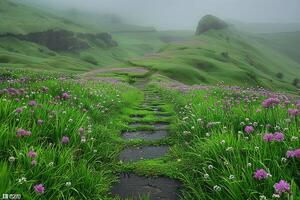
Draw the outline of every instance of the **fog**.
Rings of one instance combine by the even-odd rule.
[[[284,23],[295,23],[300,22],[300,0],[50,0],[33,0],[36,2],[47,4],[47,6],[62,8],[74,8],[84,10],[91,12],[116,14],[126,21],[127,23],[136,24],[147,26],[153,26],[159,29],[194,29],[196,24],[203,15],[208,14],[212,14],[227,20],[235,20],[245,22],[261,22]]]

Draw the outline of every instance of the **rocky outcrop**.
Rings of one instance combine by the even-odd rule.
[[[113,40],[112,36],[108,33],[99,33],[95,34],[83,33],[79,33],[78,36],[80,38],[86,40],[99,46],[103,48],[109,48],[113,47],[118,46],[117,42]]]
[[[0,35],[0,37],[15,37],[19,39],[39,44],[46,47],[51,50],[59,52],[66,51],[75,51],[89,48],[92,44],[103,48],[111,48],[117,46],[117,43],[113,40],[111,35],[107,33],[89,34],[91,33],[76,33],[66,30],[55,29],[53,30],[49,30],[47,31],[30,33],[25,35],[19,34],[13,34],[9,33]]]
[[[212,29],[224,29],[228,27],[227,23],[220,19],[214,16],[210,15],[206,15],[200,20],[196,31],[196,35],[199,35],[208,31]]]

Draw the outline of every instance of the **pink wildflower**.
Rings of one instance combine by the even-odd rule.
[[[44,184],[39,184],[34,186],[34,190],[38,193],[44,193],[45,189],[46,188],[42,185]]]

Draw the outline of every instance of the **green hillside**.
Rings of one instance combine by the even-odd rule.
[[[259,34],[266,33],[276,33],[289,32],[293,32],[300,31],[300,23],[246,23],[235,20],[228,20],[230,24],[233,24],[238,30],[247,32],[252,33],[261,33]]]
[[[300,72],[300,64],[296,62],[298,57],[298,34],[285,35],[275,34],[272,37],[268,35],[254,35],[242,33],[228,27],[222,20],[212,16],[206,16],[199,22],[198,31],[199,36],[192,36],[193,32],[185,31],[168,31],[162,32],[149,28],[123,24],[121,20],[114,16],[107,16],[76,12],[68,12],[55,15],[53,11],[49,13],[44,10],[4,0],[1,5],[0,45],[0,66],[45,69],[59,71],[70,71],[83,72],[105,66],[118,66],[139,65],[149,67],[176,80],[189,84],[214,84],[221,81],[233,85],[262,86],[275,89],[280,88],[289,90],[293,88],[292,83]],[[52,38],[60,38],[53,49]],[[105,31],[113,31],[109,34]],[[286,36],[290,40],[285,40]]]
[[[292,88],[292,80],[297,78],[297,74],[300,74],[300,65],[286,56],[268,47],[263,45],[247,36],[232,30],[211,30],[202,35],[193,37],[193,39],[168,45],[161,49],[159,53],[154,57],[136,60],[132,62],[136,65],[140,65],[149,67],[155,69],[164,74],[170,77],[188,84],[202,83],[206,84],[217,83],[221,81],[231,85],[238,85],[253,86],[258,85],[274,89],[278,87],[288,89]],[[283,80],[276,77],[277,73],[283,73]]]
[[[37,9],[15,2],[17,1],[2,0],[0,2],[0,33],[19,33],[24,34],[28,33],[33,32],[43,31],[56,28],[62,28],[73,31],[81,32],[87,30],[86,27],[77,24],[69,20],[55,16]]]
[[[283,53],[293,59],[299,63],[300,63],[300,50],[299,52],[300,46],[300,31],[296,31],[298,32],[290,32],[276,33],[264,34],[260,34],[258,35],[264,39],[260,40],[261,42],[265,42],[265,44]]]
[[[64,13],[64,18],[62,13],[55,15],[55,11],[46,12],[45,10],[24,5],[15,1],[2,0],[0,4],[0,66],[31,68],[44,69],[59,71],[87,71],[98,67],[120,63],[129,58],[133,58],[141,56],[145,54],[157,51],[160,47],[174,40],[180,40],[193,34],[192,33],[184,32],[158,32],[153,29],[124,24],[111,20],[106,16],[68,12]],[[54,45],[50,38],[57,38],[58,35],[61,41],[56,41],[58,48],[51,48],[44,44],[49,44]],[[110,39],[108,34],[102,32],[115,31],[111,36],[112,42],[118,45],[110,45],[108,41]],[[50,34],[53,29],[57,32],[54,36]],[[71,50],[67,48],[76,46],[80,47],[78,48]],[[66,33],[72,36],[65,36]],[[60,43],[66,43],[64,46]],[[26,38],[26,40],[20,39],[21,38]],[[83,16],[81,19],[79,15]]]

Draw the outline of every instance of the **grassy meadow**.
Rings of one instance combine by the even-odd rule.
[[[266,33],[262,30],[277,30],[281,25],[272,24],[268,26],[240,24],[236,29],[222,21],[222,28],[208,30],[198,35],[191,31],[158,31],[153,28],[127,24],[115,16],[86,13],[75,10],[50,10],[18,0],[0,0],[0,198],[5,199],[44,200],[50,199],[65,200],[175,199],[190,200],[300,200],[300,125],[299,76],[300,72],[299,51],[299,32]],[[63,50],[52,50],[41,42],[26,40],[19,35],[63,29],[72,33],[71,41],[87,42],[87,48]],[[219,18],[208,16],[204,27],[218,23]],[[252,26],[256,27],[253,33],[241,32]],[[126,153],[130,161],[121,159]],[[116,45],[105,46],[110,42]],[[293,30],[297,26],[291,23]]]
[[[122,73],[123,79],[118,79],[121,73],[109,73],[101,77],[113,77],[109,82],[82,79],[75,74],[45,73],[22,70],[6,70],[1,71],[1,138],[0,176],[2,181],[0,193],[22,194],[22,199],[119,199],[111,196],[110,190],[116,181],[118,172],[133,172],[145,176],[161,176],[173,178],[181,182],[180,199],[268,199],[277,198],[290,200],[299,198],[299,116],[299,105],[294,96],[271,92],[261,88],[250,88],[246,89],[222,85],[216,86],[207,86],[196,89],[168,85],[167,78],[158,78],[150,73]],[[124,131],[153,130],[152,126],[129,127],[129,123],[137,122],[131,115],[146,115],[137,121],[141,123],[170,122],[170,135],[165,139],[153,142],[140,140],[123,140],[120,134]],[[142,145],[170,145],[170,151],[163,157],[135,162],[122,163],[117,156],[124,148]],[[162,100],[153,101],[151,105],[160,104],[163,112],[171,116],[157,118],[151,111],[137,109],[148,95],[160,95]],[[143,91],[128,84],[145,79],[150,81]],[[275,190],[274,185],[283,179],[286,187],[281,188],[281,182]]]

